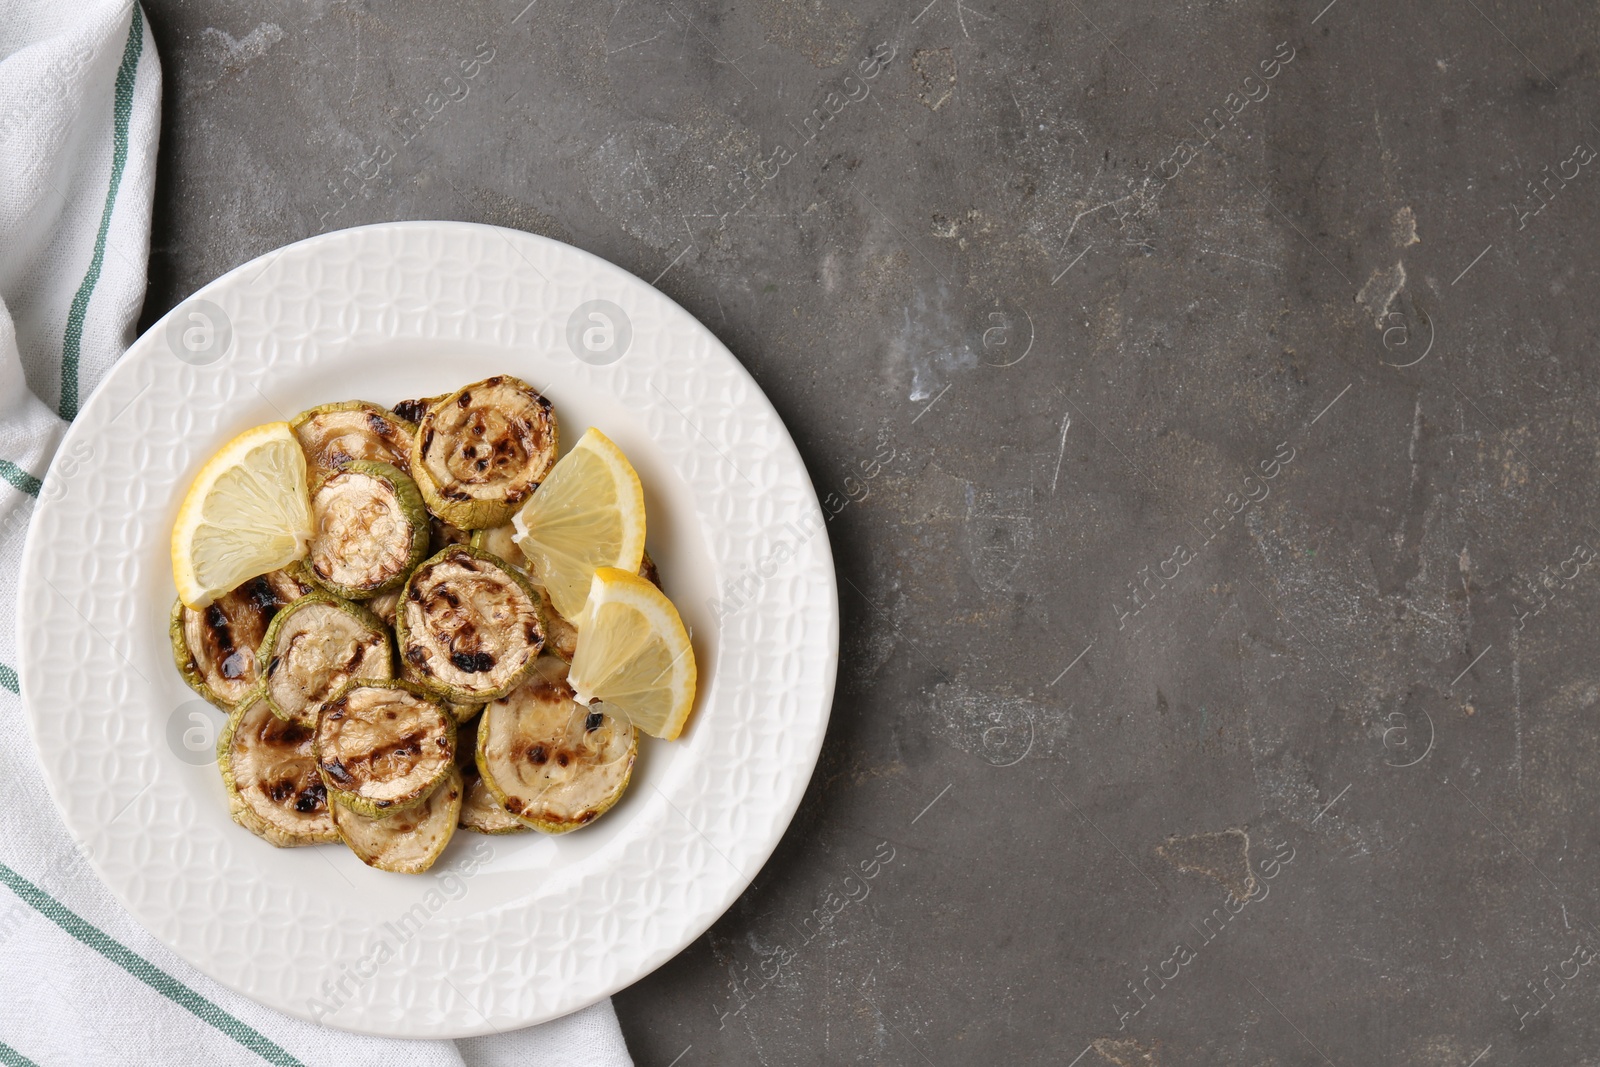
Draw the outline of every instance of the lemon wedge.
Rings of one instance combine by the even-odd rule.
[[[180,600],[189,608],[200,609],[248,579],[288,565],[306,555],[313,530],[304,453],[286,421],[260,425],[234,438],[204,465],[183,500],[172,533],[172,563]]]
[[[694,705],[698,672],[690,640],[676,608],[660,590],[636,574],[613,567],[595,570],[568,677],[576,702],[587,706],[596,701],[650,735],[671,741],[679,735]]]
[[[635,573],[641,565],[646,535],[645,505],[639,477],[621,450],[599,430],[589,429],[568,454],[559,460],[513,520],[516,542],[544,586],[557,613],[575,622],[584,610],[596,569],[608,567]]]

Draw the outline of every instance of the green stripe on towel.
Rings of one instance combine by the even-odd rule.
[[[249,1026],[152,964],[70,910],[46,892],[0,862],[0,880],[18,896],[77,940],[119,966],[132,976],[225,1034],[266,1061],[279,1067],[306,1067],[300,1061]]]
[[[0,475],[15,488],[31,496],[38,497],[43,484],[40,479],[25,471],[8,460],[0,459]]]
[[[79,372],[83,326],[89,302],[101,274],[108,231],[127,156],[129,120],[131,112],[135,74],[143,44],[143,19],[140,6],[134,2],[130,30],[115,84],[113,157],[108,191],[89,269],[74,298],[68,316],[63,349],[59,414],[69,422],[77,415],[80,401]]]
[[[0,1063],[7,1067],[40,1067],[34,1061],[20,1054],[0,1040]]]
[[[14,693],[20,693],[19,679],[15,670],[4,663],[0,663],[0,687]]]

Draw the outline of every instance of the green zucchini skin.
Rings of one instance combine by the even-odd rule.
[[[350,811],[370,819],[383,819],[424,802],[454,769],[457,722],[440,701],[420,687],[404,680],[355,678],[324,705],[316,725],[313,746],[317,769],[331,799]],[[372,764],[415,749],[412,768],[421,767],[425,773],[407,776],[415,779],[407,790],[393,795],[379,795],[383,783],[363,782],[342,762],[341,755],[328,750],[357,697],[374,691],[399,692],[410,698],[421,720],[398,729],[413,729],[411,734],[399,739],[401,745],[378,746],[360,759]],[[386,715],[392,720],[396,713],[391,709]]]
[[[377,617],[361,606],[326,592],[314,592],[300,598],[279,611],[268,628],[257,654],[257,661],[266,664],[263,672],[267,703],[281,719],[314,722],[322,704],[352,677],[387,678],[393,676],[393,656],[389,631]],[[294,621],[302,612],[319,606],[333,607],[359,625],[359,633],[371,639],[353,635],[360,646],[360,658],[350,675],[341,670],[330,671],[315,693],[292,689],[291,681],[277,677],[285,669],[285,657],[295,651],[284,646],[292,641]],[[297,707],[292,701],[297,692],[305,701]],[[346,651],[346,663],[356,649]]]
[[[464,770],[465,792],[459,817],[459,828],[473,832],[488,835],[502,835],[531,832],[535,828],[506,811],[495,798],[480,774],[474,769],[470,777]]]
[[[511,537],[515,529],[508,524],[488,529],[474,531],[470,541],[471,547],[496,555],[529,578],[531,584],[539,591],[542,611],[547,624],[545,649],[570,664],[576,649],[577,628],[556,611],[547,593],[520,548]],[[647,549],[643,554],[639,575],[662,589],[659,571]]]
[[[559,835],[587,826],[611,810],[628,788],[638,752],[638,731],[625,720],[575,703],[565,677],[566,664],[550,656],[541,661],[540,668],[519,690],[488,705],[477,724],[475,758],[478,773],[497,805],[509,816],[540,832]]]
[[[463,777],[464,792],[458,828],[481,834],[496,835],[531,832],[532,828],[502,808],[484,782],[477,766],[477,734],[478,722],[474,721],[462,725],[458,734],[457,765]]]
[[[433,403],[420,420],[411,444],[410,467],[430,512],[455,527],[470,531],[504,524],[529,497],[555,464],[559,449],[559,428],[551,403],[525,382],[505,374],[466,386]]]
[[[395,618],[396,643],[405,677],[451,704],[479,705],[515,690],[532,672],[548,631],[538,591],[525,576],[494,555],[463,545],[451,545],[419,565],[407,580]],[[508,588],[503,606],[513,617],[486,618],[472,608],[471,590],[440,589],[448,580],[447,568],[463,583],[471,581],[466,575],[481,575]],[[446,615],[449,625],[426,625],[430,611]],[[479,647],[484,639],[505,645],[491,653]],[[497,670],[508,659],[512,664],[509,669]],[[457,641],[473,647],[456,648]],[[488,666],[479,666],[486,655]]]
[[[327,476],[312,494],[313,512],[316,528],[306,563],[307,571],[320,586],[349,601],[365,600],[400,587],[413,569],[429,554],[431,532],[429,516],[415,481],[392,464],[354,459]],[[372,577],[360,582],[342,582],[334,577],[353,549],[380,547],[388,539],[371,530],[359,531],[332,528],[330,508],[334,506],[335,486],[357,485],[353,478],[365,478],[376,482],[394,499],[399,520],[399,535],[405,539],[404,552],[372,566],[389,564]]]
[[[489,553],[498,557],[504,562],[533,579],[532,570],[520,547],[513,539],[515,527],[508,523],[493,527],[475,530],[471,533],[469,544],[475,549]]]
[[[230,816],[241,826],[277,847],[294,847],[339,841],[331,816],[327,794],[312,753],[312,732],[306,724],[282,722],[264,704],[264,686],[260,685],[235,707],[217,744],[218,766],[229,797]]]
[[[480,703],[465,704],[450,702],[446,702],[445,707],[459,725],[474,721],[482,711],[484,704]]]
[[[417,430],[414,421],[403,418],[390,409],[366,401],[353,400],[316,406],[298,414],[289,423],[307,456],[308,485],[316,486],[330,474],[352,461],[374,460],[389,463],[409,473],[411,442]]]
[[[538,579],[520,548],[511,537],[515,529],[508,523],[489,529],[474,531],[470,543],[472,547],[499,557],[508,565],[527,577],[539,594],[546,635],[545,650],[569,663],[576,648],[577,629],[556,611],[543,585]]]
[[[228,712],[260,683],[258,647],[274,616],[299,597],[316,589],[300,562],[287,567],[249,580],[203,609],[191,609],[176,600],[169,618],[169,636],[175,665],[187,685],[207,701]],[[195,635],[203,642],[208,636],[218,646],[208,651],[191,644]],[[209,662],[225,652],[221,662]]]
[[[464,793],[461,773],[452,765],[444,779],[422,803],[380,819],[371,819],[334,802],[331,806],[335,828],[340,839],[368,866],[393,873],[420,874],[429,869],[448,845],[458,825]]]

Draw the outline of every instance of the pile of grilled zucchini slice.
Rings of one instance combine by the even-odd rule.
[[[510,536],[510,520],[558,459],[558,420],[549,401],[518,378],[498,375],[447,395],[403,402],[390,409],[361,400],[306,410],[290,423],[306,454],[315,531],[306,559],[251,580],[199,611],[175,604],[169,626],[175,661],[188,686],[230,714],[217,750],[233,820],[276,847],[342,842],[369,866],[389,871],[420,874],[438,858],[457,828],[486,834],[567,832],[595,821],[616,803],[629,783],[639,743],[628,720],[576,704],[565,681],[577,630],[558,614]],[[660,585],[649,557],[640,572]]]

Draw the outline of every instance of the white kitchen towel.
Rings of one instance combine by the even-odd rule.
[[[541,1027],[459,1042],[390,1040],[348,1034],[282,1015],[218,986],[164,948],[130,918],[81,859],[46,793],[17,694],[16,584],[26,526],[57,442],[84,399],[131,341],[145,290],[161,98],[161,71],[143,11],[123,0],[0,0],[0,1065],[250,1065],[476,1067],[632,1067],[609,1000]]]

